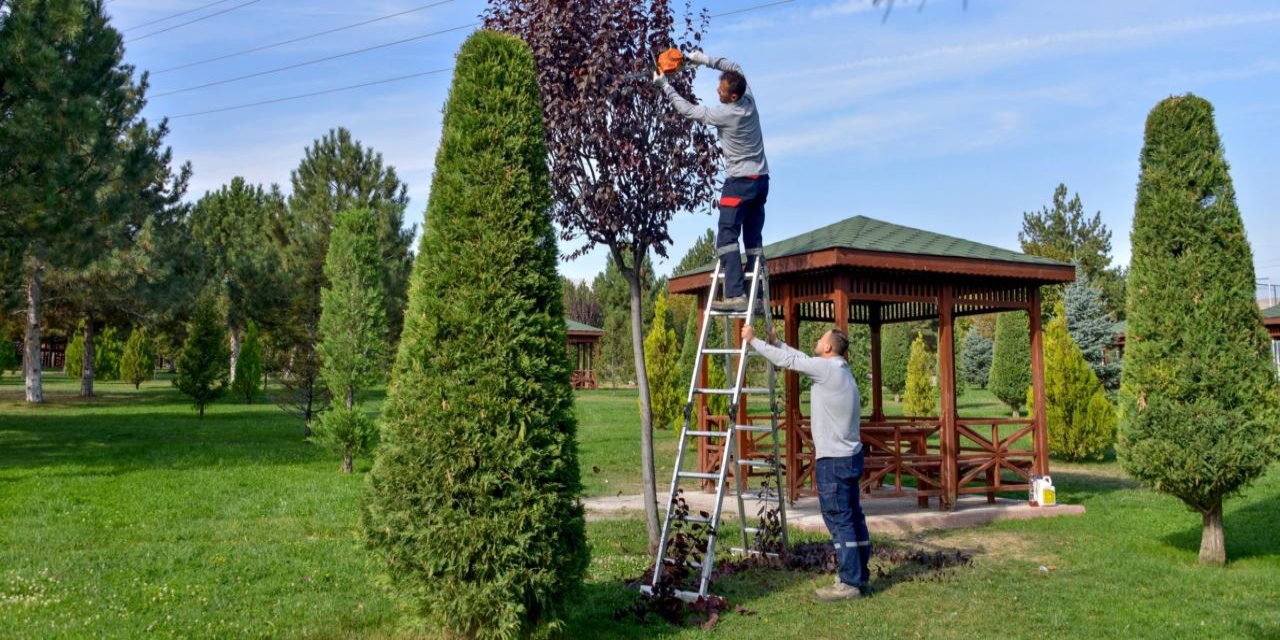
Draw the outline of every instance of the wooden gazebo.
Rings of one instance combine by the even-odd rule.
[[[1273,358],[1277,367],[1278,375],[1280,375],[1280,305],[1276,305],[1263,310],[1262,313],[1264,324],[1272,341],[1272,348]]]
[[[870,357],[872,377],[872,412],[861,419],[861,436],[867,457],[862,487],[869,497],[916,497],[921,508],[934,496],[943,508],[952,508],[961,494],[985,494],[993,501],[996,492],[1026,490],[1030,474],[1048,474],[1048,465],[1039,287],[1075,280],[1073,265],[859,216],[766,247],[773,314],[787,343],[805,350],[810,345],[798,345],[800,320],[832,323],[846,329],[851,322],[870,326],[871,353],[850,353],[849,358]],[[1034,405],[1031,417],[959,418],[955,398],[954,321],[956,317],[1019,310],[1029,312]],[[938,320],[940,417],[885,417],[881,390],[880,335],[884,324],[922,320]],[[784,459],[789,500],[813,494],[814,453],[808,418],[801,409],[799,375],[789,371],[785,377],[785,406],[780,417],[785,435]],[[705,307],[711,266],[675,276],[669,283],[671,293],[697,295],[700,309]],[[719,445],[703,437],[698,445],[701,471],[716,471],[720,460]],[[724,417],[709,416],[704,396],[697,407],[699,430],[726,429]],[[767,435],[741,433],[739,444],[744,455],[763,450]],[[743,402],[737,417],[740,424],[768,424],[769,414],[751,415]]]
[[[566,319],[567,348],[569,353],[570,361],[575,365],[571,380],[573,388],[577,390],[586,389],[597,389],[597,382],[594,370],[594,363],[599,354],[599,343],[605,332],[601,329],[571,320]]]

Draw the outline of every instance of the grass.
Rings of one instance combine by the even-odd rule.
[[[380,578],[380,565],[358,543],[355,514],[368,460],[359,461],[356,475],[340,475],[336,456],[302,442],[300,425],[271,404],[216,403],[204,421],[162,380],[136,391],[119,383],[99,383],[100,398],[80,400],[73,383],[50,375],[45,406],[27,407],[11,375],[0,382],[0,637],[246,637],[383,638],[413,637],[412,615]],[[975,563],[938,581],[882,581],[879,595],[863,601],[832,606],[813,603],[809,592],[831,578],[764,571],[731,577],[716,589],[756,615],[728,614],[711,634],[737,638],[961,637],[1279,637],[1280,627],[1280,467],[1227,505],[1226,538],[1230,564],[1224,569],[1198,568],[1199,519],[1171,498],[1140,489],[1112,462],[1089,465],[1053,465],[1061,500],[1086,504],[1087,516],[999,523],[972,530],[923,534],[897,544],[973,551]],[[586,589],[570,608],[566,638],[699,638],[704,632],[612,618],[611,613],[636,597],[624,584],[648,565],[642,521],[627,519],[590,522],[587,533],[594,552]],[[577,397],[584,483],[592,496],[639,489],[634,393],[593,391]],[[674,451],[674,433],[657,433],[660,485]]]

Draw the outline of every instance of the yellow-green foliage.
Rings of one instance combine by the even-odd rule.
[[[1114,441],[1116,432],[1116,413],[1098,378],[1069,334],[1063,304],[1059,302],[1053,319],[1047,327],[1044,343],[1045,355],[1045,383],[1048,441],[1050,452],[1067,460],[1100,459]],[[1032,407],[1030,391],[1027,406]]]
[[[649,334],[644,340],[645,358],[653,416],[653,425],[658,428],[666,428],[680,419],[682,402],[679,354],[674,330],[667,325],[667,299],[661,292],[655,301],[654,318]]]
[[[933,383],[933,358],[927,348],[922,334],[918,333],[911,345],[908,364],[904,404],[904,414],[910,416],[933,416],[937,414],[937,389]]]

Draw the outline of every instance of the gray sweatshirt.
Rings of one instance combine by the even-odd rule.
[[[716,127],[728,177],[740,177],[769,174],[769,170],[764,148],[762,133],[753,93],[748,83],[745,93],[737,102],[711,107],[692,104],[684,98],[671,86],[664,82],[662,88],[678,113],[688,118]],[[723,71],[743,72],[737,63],[722,57],[710,57],[701,52],[691,52],[686,57],[690,62],[707,66]]]
[[[844,358],[811,357],[780,342],[775,347],[757,338],[752,340],[751,346],[776,366],[802,373],[812,379],[811,398],[811,426],[816,458],[845,457],[854,455],[863,449],[860,440],[860,399],[858,387]]]

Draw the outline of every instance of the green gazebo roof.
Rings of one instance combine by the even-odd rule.
[[[1263,310],[1262,313],[1264,319],[1273,319],[1280,318],[1280,304],[1279,304]]]
[[[765,246],[764,253],[771,259],[831,249],[845,249],[1010,262],[1030,265],[1071,266],[1061,262],[950,236],[913,228],[858,215],[824,227]],[[713,265],[706,265],[678,275],[709,271]]]
[[[602,329],[590,326],[570,319],[566,319],[566,329],[569,331],[586,332],[599,333],[603,334],[604,333]]]

